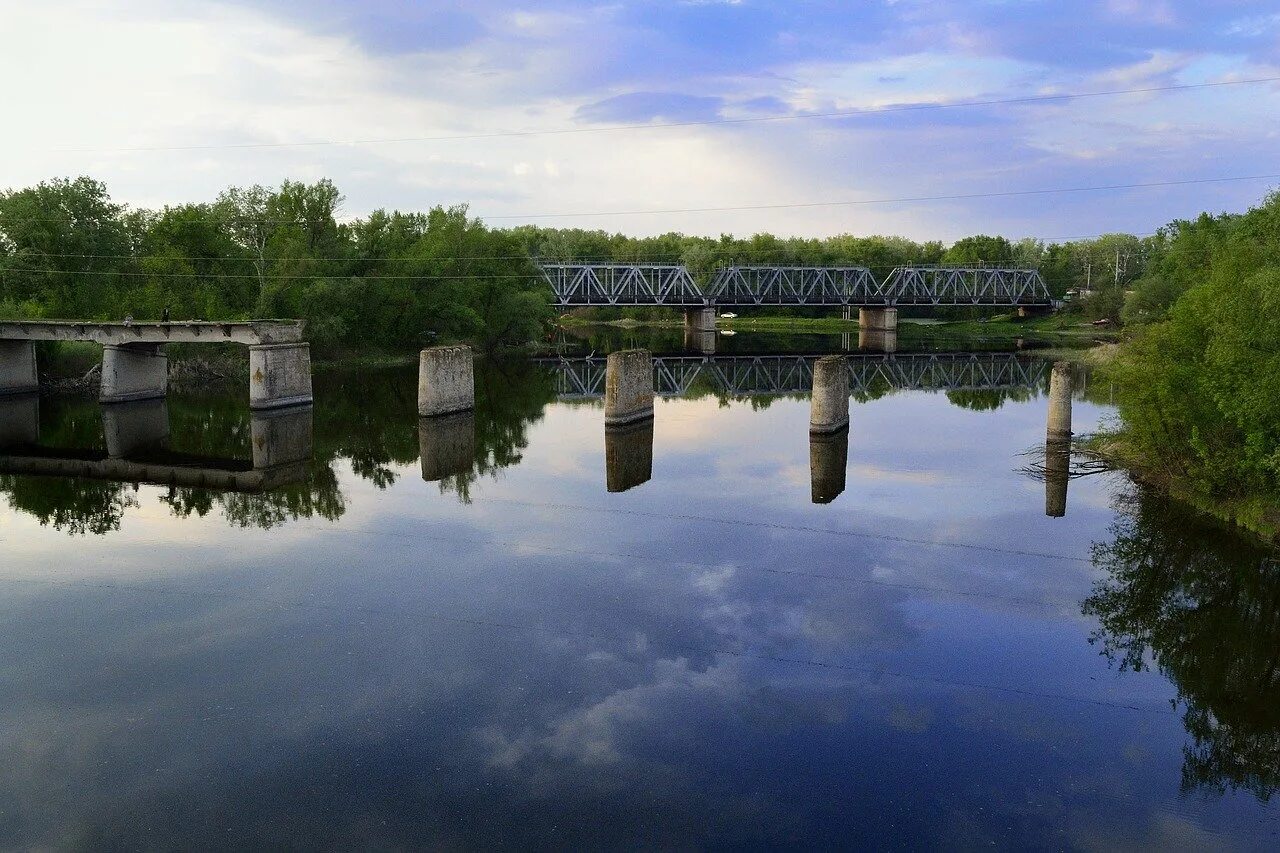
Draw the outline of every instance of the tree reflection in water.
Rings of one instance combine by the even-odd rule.
[[[1133,486],[1118,496],[1110,542],[1095,543],[1092,554],[1095,565],[1107,573],[1083,604],[1083,612],[1098,619],[1100,626],[1091,639],[1120,670],[1143,670],[1151,662],[1176,686],[1190,743],[1184,747],[1182,790],[1247,791],[1266,802],[1280,786],[1280,565],[1274,552],[1200,516],[1146,487]]]

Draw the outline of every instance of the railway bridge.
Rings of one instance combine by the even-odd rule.
[[[895,330],[898,306],[984,306],[1017,308],[1021,314],[1051,308],[1052,302],[1046,285],[1038,270],[1026,268],[971,266],[899,266],[879,281],[866,266],[731,266],[717,270],[705,286],[700,286],[686,266],[678,264],[546,263],[540,267],[554,294],[555,304],[562,308],[585,306],[668,306],[684,310],[687,324],[700,331],[713,330],[717,308],[758,306],[839,307],[847,320],[857,307],[861,328]]]

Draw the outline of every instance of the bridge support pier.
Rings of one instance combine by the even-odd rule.
[[[473,410],[474,406],[474,368],[472,351],[467,345],[433,347],[422,350],[420,354],[418,397],[418,412],[421,417],[432,417]]]
[[[0,340],[0,397],[8,395],[19,395],[38,392],[39,386],[34,342],[27,340]]]
[[[699,332],[714,332],[716,328],[716,309],[713,307],[690,308],[684,311],[684,329]]]
[[[40,435],[39,412],[39,395],[34,393],[15,395],[0,396],[0,448],[38,444]]]
[[[897,309],[893,307],[878,308],[874,307],[860,307],[859,312],[859,325],[860,329],[897,332]]]
[[[654,423],[651,418],[628,425],[606,427],[605,435],[606,486],[609,493],[623,492],[648,482],[652,476]]]
[[[309,404],[313,402],[311,368],[309,344],[302,343],[250,345],[250,408],[260,410]]]
[[[652,356],[647,350],[626,350],[608,354],[605,387],[605,421],[607,426],[621,426],[654,418],[654,390]]]
[[[1047,436],[1054,438],[1069,438],[1072,434],[1072,405],[1073,379],[1070,362],[1060,361],[1053,365],[1050,381],[1049,402],[1047,421]]]
[[[471,471],[474,463],[475,453],[475,415],[473,411],[464,411],[433,417],[419,418],[419,445],[422,479],[427,482],[436,482]]]
[[[170,426],[166,400],[162,397],[121,403],[102,408],[102,423],[108,457],[114,459],[125,459],[148,450],[160,449],[166,446],[170,435]]]
[[[110,344],[104,346],[100,392],[100,403],[113,403],[162,398],[167,394],[168,361],[163,344]]]
[[[825,356],[815,361],[813,369],[813,383],[811,397],[811,411],[810,434],[831,434],[847,428],[849,424],[849,373],[846,359],[840,356]]]

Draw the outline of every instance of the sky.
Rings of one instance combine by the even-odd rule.
[[[1248,207],[1280,184],[1277,178],[1100,191],[939,199],[958,196],[1280,174],[1280,81],[1066,100],[909,110],[902,107],[1280,77],[1280,9],[1274,3],[1164,0],[1035,0],[838,2],[834,0],[466,0],[318,0],[304,4],[282,0],[0,0],[6,127],[0,138],[0,187],[17,188],[54,177],[87,174],[104,181],[116,200],[144,208],[211,199],[226,186],[331,177],[344,193],[343,216],[461,204],[494,226],[533,223],[651,234],[667,232],[800,235],[883,234],[949,240],[977,232],[1059,239],[1117,231],[1148,233],[1172,219]],[[817,113],[868,112],[831,119]]]

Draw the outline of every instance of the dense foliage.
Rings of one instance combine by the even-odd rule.
[[[88,178],[48,181],[31,188],[0,193],[0,316],[159,319],[167,308],[174,319],[198,318],[301,317],[308,320],[310,341],[327,349],[411,349],[439,339],[468,339],[486,348],[523,344],[536,337],[550,313],[542,281],[514,234],[485,227],[462,207],[433,209],[425,214],[376,211],[365,218],[341,223],[337,218],[343,197],[328,179],[309,184],[287,181],[278,189],[231,187],[210,204],[186,204],[157,211],[131,210],[111,201],[104,185]]]
[[[1175,223],[1162,233],[1160,246],[1147,273],[1130,296],[1128,314],[1145,322],[1108,372],[1117,385],[1125,447],[1146,465],[1210,499],[1280,495],[1280,194],[1274,193],[1264,204],[1243,214]]]

